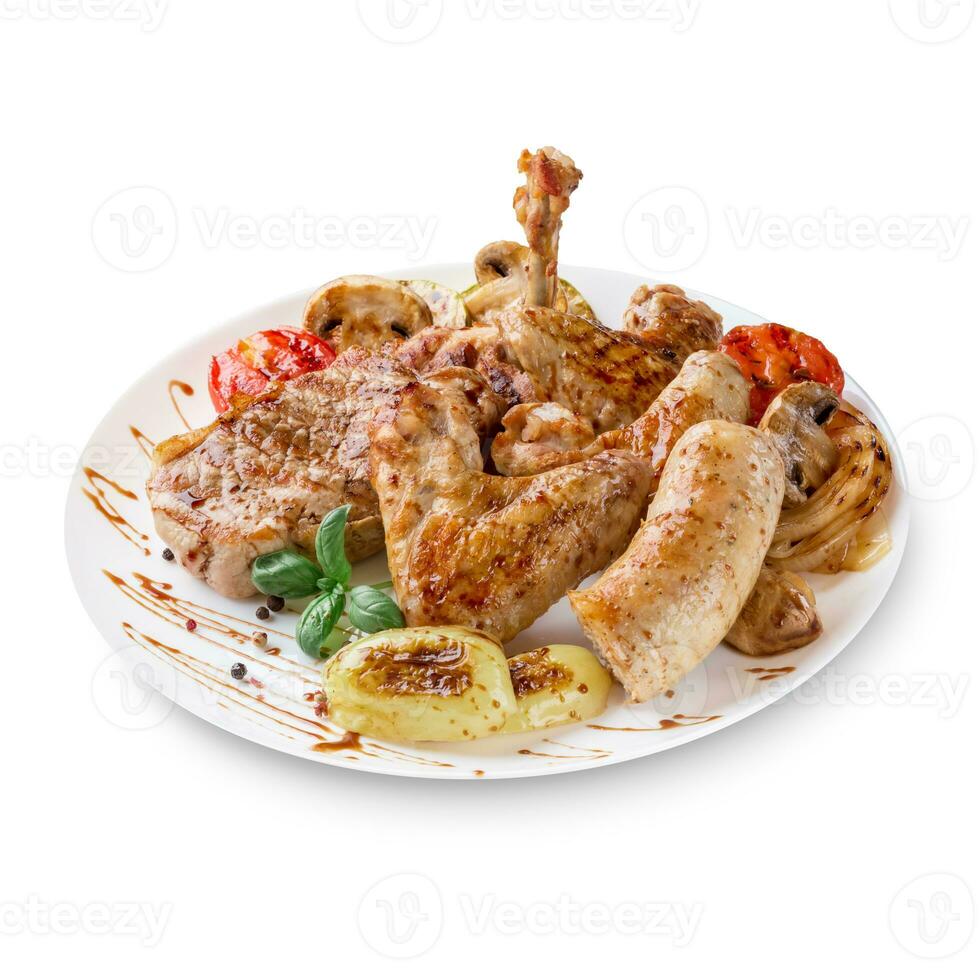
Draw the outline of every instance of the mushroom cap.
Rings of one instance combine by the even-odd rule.
[[[838,459],[837,447],[825,428],[840,406],[840,397],[826,386],[810,380],[789,385],[772,401],[759,424],[759,429],[767,433],[779,452],[784,464],[786,480],[786,490],[783,507],[797,506],[803,503],[824,483],[837,467]]]
[[[334,280],[319,288],[308,301],[303,320],[305,329],[329,341],[338,352],[354,345],[376,350],[391,341],[412,336],[432,324],[431,311],[423,299],[410,288],[396,281],[372,276],[346,276]]]
[[[478,283],[482,285],[496,279],[508,278],[515,275],[524,275],[530,249],[515,242],[502,240],[489,243],[478,252],[474,261],[474,271]]]
[[[753,591],[725,640],[743,653],[753,656],[772,655],[803,647],[821,635],[822,627],[813,591],[802,577],[792,572],[774,569],[765,565]]]

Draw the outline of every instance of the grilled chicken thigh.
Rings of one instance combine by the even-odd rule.
[[[581,317],[540,307],[507,309],[490,315],[484,323],[460,330],[426,330],[402,345],[395,356],[413,370],[424,370],[445,365],[468,365],[481,373],[511,406],[525,402],[554,402],[587,419],[594,435],[628,424],[638,417],[675,377],[682,362],[651,349],[617,331],[611,331]]]
[[[209,426],[169,439],[155,448],[153,472],[147,486],[157,531],[185,568],[225,596],[244,597],[255,593],[250,574],[251,562],[260,554],[291,547],[311,552],[317,528],[325,513],[344,504],[352,504],[347,531],[347,555],[354,561],[383,548],[383,533],[376,498],[368,477],[368,422],[418,381],[416,375],[388,356],[352,347],[328,368],[276,386],[226,413]],[[476,429],[483,432],[499,418],[500,403],[480,377],[467,369],[449,367],[431,374],[428,378]]]
[[[386,411],[371,428],[372,481],[379,498],[392,577],[399,604],[409,625],[454,623],[484,630],[506,641],[531,624],[566,592],[620,553],[638,525],[649,487],[648,469],[636,457],[615,452],[602,453],[586,461],[535,477],[508,478],[483,474],[478,435],[460,405],[422,383],[403,391],[394,410]]]
[[[650,467],[652,478],[656,481],[674,444],[685,431],[698,422],[716,418],[745,423],[748,416],[749,387],[734,360],[719,351],[697,351],[686,360],[680,372],[641,416],[629,425],[592,437],[587,420],[555,404],[522,404],[508,411],[503,420],[504,430],[494,440],[492,454],[497,471],[509,475],[524,475],[541,472],[584,459],[610,449],[625,450],[644,460]]]

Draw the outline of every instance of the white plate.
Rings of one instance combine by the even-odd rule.
[[[122,396],[94,432],[84,457],[92,469],[79,471],[71,486],[66,513],[66,547],[76,588],[92,619],[115,652],[96,677],[122,669],[138,685],[150,683],[178,704],[219,727],[266,746],[321,763],[388,774],[448,778],[512,777],[556,773],[612,764],[659,752],[720,730],[770,704],[810,678],[841,652],[869,620],[893,581],[906,544],[910,508],[900,458],[895,453],[896,480],[885,507],[894,544],[889,555],[868,572],[811,577],[826,632],[805,649],[758,661],[721,645],[673,694],[642,706],[627,706],[617,686],[604,717],[585,723],[525,735],[503,736],[466,743],[393,744],[365,738],[357,742],[314,713],[319,667],[296,648],[290,637],[296,616],[285,611],[262,623],[253,616],[259,600],[226,600],[162,558],[143,488],[148,466],[134,429],[155,441],[214,419],[205,381],[209,356],[255,330],[298,323],[309,293],[304,292],[238,317],[167,357]],[[647,279],[617,272],[563,266],[563,274],[579,287],[604,322],[616,327],[632,290]],[[507,646],[511,654],[549,643],[586,643],[566,599]],[[460,289],[471,283],[471,267],[462,264],[401,270],[392,277],[432,279]],[[896,438],[867,394],[848,376],[845,396],[877,422],[894,450]],[[695,293],[723,315],[726,327],[762,322],[758,316],[710,296]],[[355,572],[355,582],[375,582],[387,578],[383,556],[360,563]],[[281,654],[257,651],[249,637],[261,628]],[[240,660],[248,664],[250,683],[230,678],[230,664]],[[92,476],[93,469],[110,477],[119,489]],[[748,671],[759,666],[779,668],[764,676]],[[119,723],[141,725],[145,721],[126,715]],[[199,624],[193,633],[183,626],[190,617]]]

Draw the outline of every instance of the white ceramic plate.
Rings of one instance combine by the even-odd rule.
[[[299,323],[308,292],[250,312],[206,333],[196,342],[169,355],[119,399],[92,436],[82,468],[71,485],[66,516],[66,545],[73,578],[82,601],[114,652],[112,663],[212,724],[265,746],[325,764],[399,775],[447,778],[510,777],[549,774],[607,765],[659,752],[722,729],[768,705],[805,682],[841,652],[869,620],[893,582],[906,542],[910,510],[900,458],[895,453],[896,481],[885,508],[894,544],[888,557],[867,572],[811,577],[826,632],[810,647],[758,661],[721,645],[673,694],[641,706],[627,705],[616,686],[607,713],[594,721],[526,735],[502,736],[465,743],[398,744],[350,737],[316,713],[313,697],[319,685],[319,666],[300,652],[290,637],[296,617],[285,611],[260,624],[253,614],[260,600],[229,600],[219,596],[161,556],[163,545],[155,536],[143,486],[148,470],[147,445],[185,429],[208,423],[215,417],[205,385],[209,356],[255,330]],[[606,324],[617,327],[631,291],[647,279],[619,272],[563,267],[562,274],[578,286]],[[564,599],[507,647],[510,654],[550,643],[587,643]],[[471,267],[462,264],[401,270],[392,277],[431,279],[460,289],[471,283]],[[848,376],[845,396],[875,420],[894,449],[896,438],[865,391]],[[762,322],[758,316],[716,298],[696,293],[724,316],[725,327]],[[388,578],[383,556],[360,563],[355,572],[355,584]],[[228,668],[237,660],[247,663],[250,680],[234,682]],[[270,650],[260,652],[250,640],[259,628],[269,634]],[[184,625],[189,618],[198,624],[192,633]]]

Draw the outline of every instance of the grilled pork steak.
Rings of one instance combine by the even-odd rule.
[[[249,569],[257,555],[291,547],[312,554],[316,531],[324,515],[335,507],[351,503],[346,542],[348,557],[354,562],[383,548],[384,538],[377,500],[368,476],[369,457],[368,422],[394,403],[404,390],[420,383],[419,376],[387,355],[351,348],[327,368],[275,386],[221,416],[212,425],[169,439],[155,447],[153,470],[147,488],[157,531],[184,567],[226,597],[246,597],[255,593]],[[423,382],[458,400],[477,429],[484,432],[498,420],[502,404],[479,375],[465,368],[451,367],[427,375]]]

